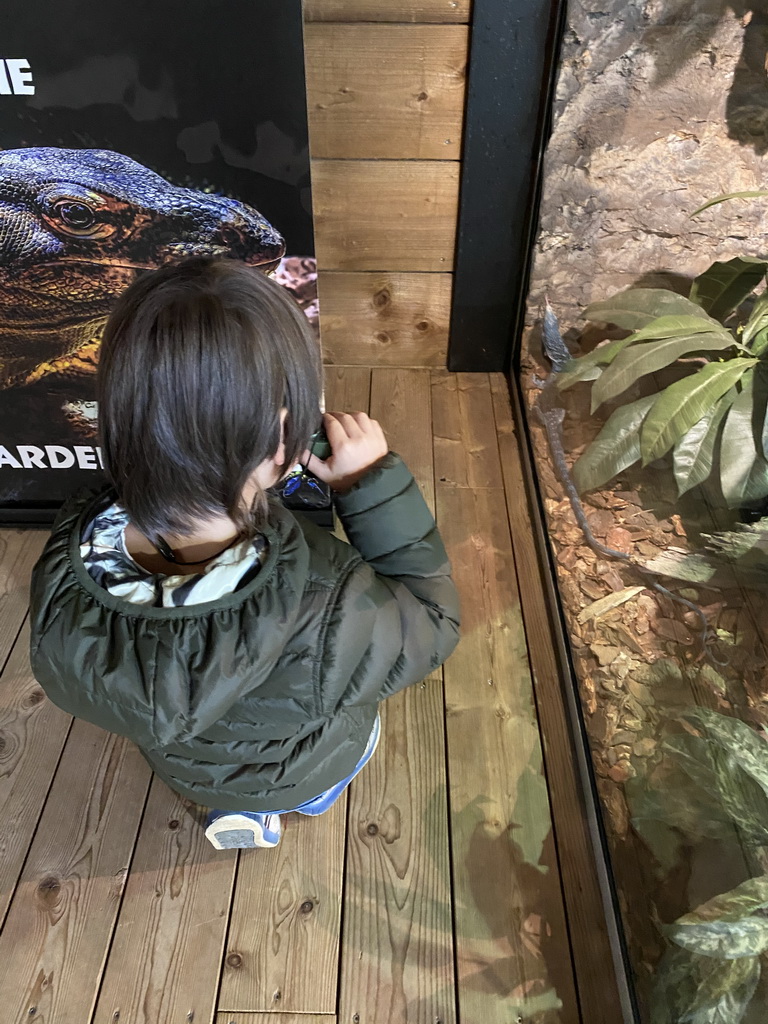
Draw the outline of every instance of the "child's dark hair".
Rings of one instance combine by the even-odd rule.
[[[280,409],[287,408],[284,436],[287,467],[299,460],[320,419],[321,367],[319,348],[299,307],[283,288],[259,271],[237,261],[196,258],[143,275],[121,295],[104,331],[97,378],[100,435],[105,468],[133,524],[152,540],[163,534],[184,535],[195,521],[226,512],[245,533],[253,533],[265,519],[266,497],[258,492],[251,509],[243,509],[240,498],[248,478],[260,463],[276,454],[280,441]]]

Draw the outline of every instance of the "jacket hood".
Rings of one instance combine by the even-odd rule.
[[[33,572],[31,602],[34,643],[31,651],[33,672],[53,702],[73,715],[89,718],[88,705],[99,705],[101,726],[131,737],[140,746],[153,749],[197,737],[223,718],[231,706],[252,690],[269,702],[270,677],[295,632],[309,566],[309,549],[296,519],[277,504],[270,506],[269,522],[264,531],[268,551],[260,573],[242,589],[213,601],[190,606],[159,608],[133,604],[109,593],[91,579],[79,551],[84,526],[116,497],[113,493],[79,495],[62,510],[41,558]],[[110,720],[104,721],[105,706]]]

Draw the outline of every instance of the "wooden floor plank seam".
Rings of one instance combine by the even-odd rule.
[[[0,936],[2,934],[17,888],[26,868],[41,822],[59,766],[63,758],[67,743],[71,734],[75,719],[70,719],[67,735],[63,744],[46,790],[35,826],[30,836],[24,856],[21,861],[13,887],[5,906],[0,914]]]
[[[453,844],[460,1019],[470,1024],[482,1018],[490,1024],[507,1024],[510,1014],[566,1024],[577,1024],[579,1015],[567,933],[558,865],[553,849],[552,812],[545,780],[541,777],[541,736],[532,695],[532,680],[522,624],[519,592],[506,507],[489,375],[436,373],[434,379],[433,431],[438,482],[438,517],[462,596],[462,641],[445,668],[450,768],[471,758],[474,774],[454,773],[452,784]],[[508,885],[488,885],[494,867]],[[461,722],[474,731],[471,739]]]
[[[574,939],[571,917],[568,911],[568,902],[564,879],[561,845],[558,824],[552,806],[554,794],[552,777],[547,752],[547,746],[542,737],[541,751],[542,755],[542,771],[545,780],[551,808],[551,824],[555,855],[558,867],[558,878],[564,911],[564,920],[568,941],[568,950],[574,978],[578,978],[576,961],[574,953]],[[513,529],[507,495],[507,488],[504,487],[504,506],[511,548],[513,556],[512,563],[518,590],[522,596],[527,581],[522,577],[520,562],[517,552],[519,546]],[[537,673],[531,645],[526,641],[526,653],[532,685],[532,697],[536,720],[540,723],[542,718],[539,691],[536,682]],[[499,428],[499,417],[494,398],[492,381],[489,376],[489,384],[494,405],[494,419],[496,430],[499,461],[503,472],[504,456]],[[580,1019],[587,1020],[586,1009],[582,1004],[581,994],[577,983],[575,987],[575,997]],[[526,617],[523,611],[523,626],[527,640]]]
[[[101,970],[98,982],[94,988],[93,1000],[89,1016],[85,1024],[92,1024],[97,1011],[115,939],[127,888],[126,882],[130,875],[144,818],[146,814],[151,786],[151,779],[147,787],[141,813],[138,822],[125,872],[125,880],[120,892],[110,934],[106,946]]]
[[[514,384],[499,373],[490,377],[499,453],[504,481],[505,506],[513,545],[516,571],[520,581],[525,567],[533,585],[520,587],[526,643],[542,743],[542,754],[550,799],[570,950],[577,985],[576,996],[583,1019],[598,1024],[613,1024],[621,1014],[621,999],[616,982],[604,969],[612,961],[613,951],[604,909],[597,856],[593,843],[591,813],[581,788],[582,771],[570,718],[569,696],[565,688],[571,685],[569,677],[563,678],[553,608],[546,592],[548,563],[543,565],[535,525],[538,498],[534,481],[523,471],[528,459],[528,438],[519,395],[513,392]]]
[[[345,826],[342,861],[342,872],[341,883],[342,905],[339,924],[339,954],[336,973],[336,1016],[337,1020],[341,1012],[342,986],[342,974],[344,967],[344,954],[346,934],[346,914],[343,906],[347,891],[349,869],[351,822],[352,807],[348,792],[344,795],[345,803],[345,811],[344,818]],[[373,374],[374,369],[370,368],[367,377],[367,402],[364,402],[361,410],[370,415],[371,411],[371,398]],[[342,410],[346,411],[359,411],[357,410]]]
[[[238,850],[232,878],[231,890],[229,895],[226,924],[223,930],[221,950],[220,952],[218,977],[213,1005],[213,1022],[217,1021],[219,1014],[227,1013],[221,1007],[221,997],[225,971],[225,963],[232,925],[234,902],[234,897],[241,868],[242,858],[242,852]]]
[[[0,664],[0,679],[7,667],[14,652],[16,645],[19,641],[21,634],[29,620],[29,608],[19,624],[12,641],[5,652]]]
[[[456,1018],[457,1024],[463,1024],[459,996],[459,979],[460,969],[458,955],[458,947],[459,939],[457,925],[456,903],[453,891],[450,903],[454,982],[454,1002],[456,1009]],[[444,669],[441,665],[440,675],[442,694],[443,718],[443,740],[445,752],[445,771],[446,795],[452,792],[451,780],[452,769],[449,754],[448,723],[445,711],[447,705]],[[450,810],[447,816],[448,858],[449,869],[451,880],[455,878],[456,874],[453,819]]]

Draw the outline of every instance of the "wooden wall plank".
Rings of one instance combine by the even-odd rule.
[[[507,382],[502,374],[492,374],[491,387],[508,516],[510,521],[526,637],[530,655],[549,782],[550,801],[557,831],[558,853],[563,880],[577,981],[583,1006],[589,1006],[590,1024],[613,1024],[621,1018],[621,1006],[614,976],[609,968],[612,958],[587,817],[564,699],[547,597],[544,590],[519,448],[525,441],[519,436],[512,416]]]
[[[296,815],[283,816],[284,834],[277,851],[243,851],[237,879],[218,1006],[225,1011],[276,1011],[332,1014],[336,1010],[342,886],[346,817],[346,798],[341,799],[323,816],[315,818]]]
[[[308,25],[305,36],[309,124],[312,156],[316,158],[459,160],[461,147],[468,41],[468,30],[465,26],[321,25]]]
[[[312,176],[318,264],[326,270],[447,271],[452,267],[455,242],[458,203],[459,163],[444,161],[373,161],[313,160]]]
[[[425,273],[421,274],[360,272],[320,272],[319,280],[323,354],[326,361],[333,364],[359,364],[372,366],[446,367],[452,280],[451,274]]]
[[[331,21],[348,22],[359,21],[384,22],[467,23],[470,19],[470,8],[471,0],[391,0],[387,3],[382,3],[377,0],[305,0],[305,20],[310,21]]]
[[[0,534],[0,665],[6,660],[27,613],[30,577],[31,571],[47,540],[47,531],[1,529]]]
[[[325,367],[325,402],[327,411],[363,411],[368,412],[370,403],[371,371],[369,367],[347,366]]]
[[[514,558],[506,513],[488,377],[459,378],[456,389],[447,385],[444,375],[436,374],[434,401],[435,430],[448,433],[450,461],[446,466],[446,447],[436,435],[436,482],[438,522],[451,558],[462,601],[462,641],[444,667],[449,764],[460,768],[450,773],[450,804],[459,1005],[461,1020],[505,1024],[516,1016],[549,1024],[578,1024],[579,1016],[561,884],[517,584]]]
[[[2,740],[0,747],[0,819],[4,822],[0,832],[0,923],[1,927],[40,817],[72,720],[48,700],[31,674],[29,666],[29,628],[27,624],[22,629],[0,680],[0,733]]]
[[[42,1024],[65,1024],[89,1021],[134,845],[151,773],[137,749],[128,741],[81,721],[74,722],[28,860],[16,890],[0,941],[0,963],[4,964],[0,984],[0,1004],[8,1021],[33,1020]]]
[[[107,965],[92,1024],[115,1024],[116,1020],[139,1024],[212,1020],[237,858],[236,851],[217,851],[209,844],[200,825],[204,816],[203,808],[192,808],[154,776]]]
[[[428,370],[384,368],[375,368],[372,372],[372,382],[370,415],[382,424],[391,448],[399,453],[406,462],[422,492],[429,507],[434,515],[434,482],[431,405],[431,378]]]

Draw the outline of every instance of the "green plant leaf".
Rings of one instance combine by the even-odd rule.
[[[696,786],[696,792],[708,793],[719,806],[713,817],[729,819],[747,843],[761,845],[768,844],[768,743],[741,720],[702,708],[693,708],[683,716],[696,726],[701,735],[685,732],[666,738],[661,748]]]
[[[678,919],[677,923],[698,923],[702,921],[738,921],[768,907],[768,875],[763,875],[747,880],[728,892],[716,896],[702,904],[693,911]],[[768,917],[764,919],[768,924]]]
[[[757,298],[751,314],[744,327],[741,339],[746,346],[764,328],[768,326],[768,292],[764,292]]]
[[[741,390],[732,405],[726,420],[721,443],[721,485],[723,493],[729,506],[737,505],[742,501],[758,455],[755,445],[752,426],[754,370],[750,370],[741,378]]]
[[[674,757],[680,767],[700,789],[711,791],[715,795],[725,814],[750,844],[768,842],[768,801],[761,787],[739,766],[734,757],[729,757],[717,743],[705,738],[682,733],[666,740],[662,748]],[[728,766],[733,767],[733,774],[728,775]]]
[[[742,191],[719,195],[708,201],[693,212],[690,217],[694,217],[710,207],[735,198],[759,198],[768,196],[768,191],[761,190],[755,191]]]
[[[768,325],[760,329],[754,337],[750,346],[750,349],[753,354],[757,356],[764,356],[768,347]]]
[[[752,917],[747,916],[737,921],[715,921],[682,923],[682,919],[664,929],[667,937],[678,945],[701,955],[725,959],[734,959],[757,956],[768,950],[768,918]]]
[[[735,342],[731,333],[722,329],[718,332],[706,331],[683,337],[669,337],[627,348],[616,357],[592,387],[592,413],[604,402],[619,395],[644,375],[653,373],[672,363],[691,352],[723,350],[734,346]]]
[[[589,305],[582,315],[583,319],[614,324],[627,330],[640,330],[659,318],[669,316],[687,316],[708,321],[713,328],[721,328],[720,324],[707,315],[701,306],[678,294],[667,289],[652,289],[632,288],[616,294],[607,299],[594,302]]]
[[[643,425],[640,439],[642,460],[645,465],[664,455],[685,433],[709,411],[714,404],[742,377],[745,372],[757,363],[756,359],[737,358],[724,362],[710,363],[694,374],[672,384],[659,394]]]
[[[600,486],[640,459],[640,425],[657,398],[654,394],[616,409],[609,418],[598,435],[573,467],[572,473],[577,489],[582,493]]]
[[[716,795],[695,784],[688,774],[675,765],[674,771],[668,767],[664,774],[664,785],[653,785],[650,780],[636,777],[627,781],[625,791],[630,809],[633,827],[641,834],[654,855],[658,858],[656,823],[660,822],[674,828],[676,832],[696,841],[706,838],[734,841],[736,833],[731,817],[718,801]],[[760,842],[768,835],[768,829],[764,829],[756,838]]]
[[[720,714],[703,707],[692,708],[684,717],[693,722],[704,731],[708,739],[720,746],[729,761],[733,761],[735,767],[745,772],[759,784],[768,799],[768,741],[764,740],[755,730],[739,719]],[[768,832],[768,818],[764,823]]]
[[[698,333],[708,333],[714,331],[722,332],[726,330],[718,323],[698,316],[684,315],[666,315],[658,317],[636,332],[631,339],[633,343],[642,341],[687,336]]]
[[[613,341],[598,347],[591,352],[573,359],[556,378],[556,386],[560,389],[565,389],[580,381],[596,379],[602,371],[601,367],[610,363],[614,357],[634,340],[632,336],[626,338]]]
[[[723,320],[744,301],[760,282],[768,269],[768,261],[750,257],[737,257],[725,262],[717,261],[694,280],[690,294],[691,301],[696,302],[715,319]]]
[[[702,957],[683,949],[672,946],[666,951],[657,968],[651,1002],[651,1024],[741,1024],[753,998],[760,978],[761,968],[760,960],[756,957],[731,960],[718,960],[708,957]]]
[[[756,501],[768,495],[768,463],[762,453],[762,429],[764,424],[765,396],[756,394],[755,384],[757,380],[755,372],[751,370],[742,379],[742,390],[734,402],[728,414],[723,432],[720,453],[721,490],[729,507],[736,507],[742,504]],[[758,412],[760,416],[760,423],[756,432],[755,421]]]
[[[720,424],[737,395],[736,389],[734,387],[716,403],[709,412],[692,426],[674,446],[673,457],[673,467],[679,495],[702,483],[710,474],[713,464],[715,447],[719,434]]]

